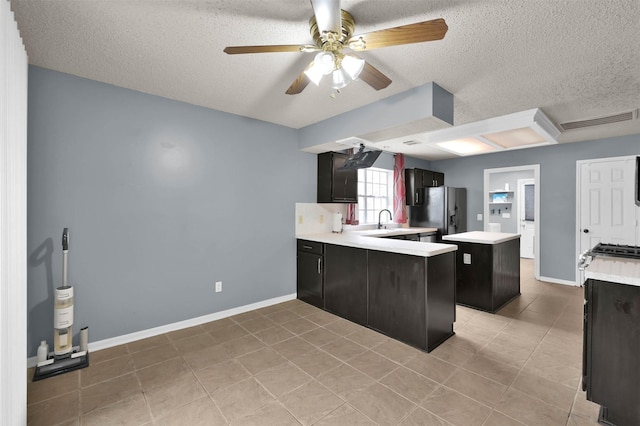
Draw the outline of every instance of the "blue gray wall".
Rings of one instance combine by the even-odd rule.
[[[89,325],[91,342],[184,320],[295,292],[294,202],[316,202],[316,155],[299,152],[296,130],[157,97],[36,67],[29,67],[28,178],[28,355],[34,355],[40,339],[52,340],[53,289],[61,284],[61,239],[63,227],[70,227],[69,279],[76,293],[74,332]],[[223,281],[223,293],[214,293],[214,281]]]
[[[562,144],[507,152],[431,162],[431,170],[444,172],[447,185],[467,188],[468,204],[468,230],[482,230],[482,222],[476,221],[476,213],[483,213],[483,179],[484,169],[540,164],[540,276],[570,281],[575,281],[576,249],[575,245],[576,227],[576,161],[581,160],[631,155],[640,155],[640,135],[627,136],[587,142]]]
[[[299,131],[30,66],[29,75],[28,182],[28,354],[34,356],[39,340],[52,338],[53,289],[61,283],[61,236],[63,227],[71,228],[69,279],[76,291],[75,330],[88,324],[92,342],[225,310],[295,292],[294,203],[316,201],[316,156],[298,150]],[[445,172],[447,185],[468,188],[468,229],[482,230],[474,215],[483,212],[483,169],[534,164],[541,164],[541,276],[574,281],[575,249],[575,164],[577,160],[640,154],[640,135],[624,137],[431,162],[407,158],[406,167],[419,167]],[[393,169],[393,157],[385,152],[375,166]],[[214,281],[223,281],[223,293],[214,293]]]

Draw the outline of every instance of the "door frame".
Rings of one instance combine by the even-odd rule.
[[[529,178],[524,178],[520,179],[517,179],[517,186],[518,192],[517,203],[518,203],[516,211],[516,218],[519,227],[523,219],[525,205],[524,194],[524,189],[525,185],[532,184],[534,185],[534,193],[535,191],[535,179]],[[534,214],[534,234],[535,232],[535,224],[539,218]],[[534,253],[536,245],[535,234],[534,236]],[[536,203],[534,199],[534,204]],[[522,235],[522,233],[519,234]],[[535,209],[535,204],[534,208]]]
[[[531,164],[527,165],[499,168],[484,169],[484,192],[483,197],[484,203],[484,230],[487,231],[489,221],[489,207],[490,197],[489,199],[490,184],[489,184],[491,175],[501,173],[523,171],[533,171],[534,175],[534,204],[534,214],[537,219],[534,224],[534,276],[536,280],[540,280],[540,255],[539,250],[540,246],[539,242],[541,221],[540,218],[540,164]]]
[[[596,163],[618,161],[625,161],[631,159],[635,159],[638,155],[629,155],[627,156],[611,157],[580,160],[576,160],[576,204],[575,241],[576,276],[575,277],[577,286],[582,286],[584,281],[584,272],[578,269],[577,261],[581,254],[580,239],[581,241],[581,223],[580,219],[581,213],[580,206],[581,208],[581,166],[588,163]],[[639,225],[640,219],[640,207],[636,212],[635,225],[636,223],[636,240],[640,239],[640,229]]]

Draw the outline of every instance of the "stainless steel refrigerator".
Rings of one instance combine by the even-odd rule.
[[[438,228],[438,242],[444,234],[445,235],[466,232],[467,226],[466,210],[467,212],[466,192],[466,188],[457,188],[445,186],[440,187],[422,188],[424,204],[420,206],[409,206],[409,223],[411,227],[417,227]]]

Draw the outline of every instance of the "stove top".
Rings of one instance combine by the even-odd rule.
[[[626,258],[636,259],[640,259],[640,247],[636,246],[622,245],[602,243],[599,243],[588,252],[592,257],[599,256],[621,257]]]

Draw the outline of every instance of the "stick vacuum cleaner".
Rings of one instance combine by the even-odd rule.
[[[80,346],[75,348],[72,344],[73,336],[72,330],[73,320],[73,287],[68,285],[67,278],[69,235],[68,228],[64,228],[62,237],[63,259],[63,284],[55,290],[54,321],[54,350],[52,355],[45,348],[46,359],[38,361],[32,381],[36,381],[86,367],[89,365],[88,346],[88,328],[84,327],[80,332]],[[46,342],[42,343],[46,348]]]

